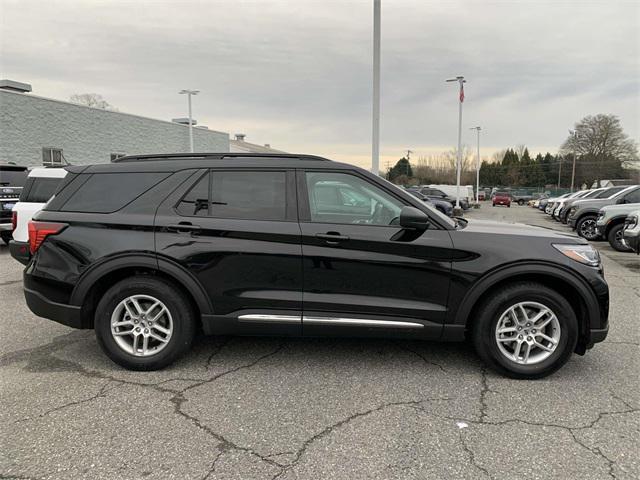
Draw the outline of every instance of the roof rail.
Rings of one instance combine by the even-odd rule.
[[[219,160],[227,158],[287,158],[303,160],[330,161],[329,159],[319,156],[304,154],[268,153],[234,153],[227,152],[223,153],[174,153],[168,154],[164,153],[154,154],[132,155],[123,156],[113,160],[112,163],[130,162],[139,161],[147,161],[177,159],[217,159]]]

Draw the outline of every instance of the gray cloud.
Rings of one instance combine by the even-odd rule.
[[[184,98],[176,95],[180,88],[198,88],[203,92],[194,103],[196,118],[214,129],[246,132],[255,142],[268,142],[285,149],[308,151],[363,161],[370,154],[371,71],[371,1],[345,2],[296,1],[216,2],[19,2],[2,0],[2,76],[32,83],[36,94],[66,99],[71,93],[98,92],[123,111],[167,119],[184,113]],[[557,148],[574,122],[582,116],[601,112],[618,114],[630,135],[640,137],[640,86],[639,7],[637,2],[507,1],[498,2],[402,1],[383,0],[382,152],[396,157],[404,147],[422,152],[456,143],[456,88],[443,80],[457,74],[467,75],[465,125],[483,124],[485,145],[496,149],[523,142],[535,149]]]

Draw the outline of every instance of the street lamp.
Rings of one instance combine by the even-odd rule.
[[[577,146],[578,136],[578,132],[576,131],[569,130],[570,136],[571,134],[574,138],[573,147],[573,165],[572,169],[571,188],[571,192],[575,191],[574,190],[575,170],[576,166]]]
[[[479,204],[479,185],[480,157],[480,133],[481,129],[480,125],[475,127],[471,127],[470,129],[472,130],[476,130],[477,132],[477,174],[476,199],[476,204],[480,205]]]
[[[192,104],[191,97],[198,94],[199,90],[182,89],[178,94],[186,94],[188,97],[188,103],[189,133],[190,153],[194,152],[193,132],[192,109]]]
[[[455,215],[460,215],[461,213],[459,198],[460,198],[460,188],[461,166],[462,162],[461,155],[461,139],[462,117],[462,106],[464,99],[464,90],[463,85],[466,81],[463,76],[458,76],[455,78],[446,80],[446,82],[458,82],[460,87],[459,96],[459,111],[458,134],[457,166],[456,179],[456,208]]]

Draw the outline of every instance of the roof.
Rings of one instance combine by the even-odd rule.
[[[28,177],[49,178],[62,178],[66,176],[67,172],[64,168],[60,168],[58,167],[54,168],[44,167],[38,167],[30,170]]]

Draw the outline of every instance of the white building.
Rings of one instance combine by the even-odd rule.
[[[105,110],[32,95],[30,85],[0,79],[0,162],[13,162],[17,164],[31,166],[40,165],[105,163],[125,154],[164,153],[189,152],[189,134],[187,125],[114,111]],[[230,152],[229,133],[202,128],[193,128],[194,150],[198,152]]]

